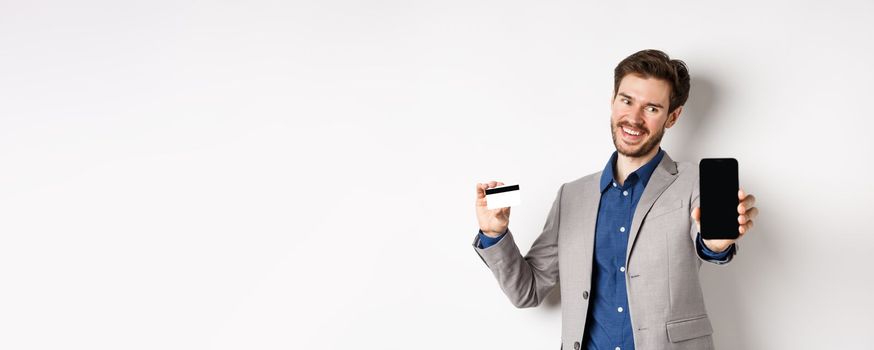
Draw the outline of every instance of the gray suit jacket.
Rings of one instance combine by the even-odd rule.
[[[712,328],[706,311],[698,274],[703,259],[698,256],[695,246],[697,227],[690,217],[691,209],[699,205],[698,169],[696,165],[684,162],[676,163],[666,153],[646,186],[634,213],[626,254],[626,284],[634,341],[636,349],[713,349]],[[474,248],[497,279],[499,285],[514,305],[520,308],[538,306],[559,280],[562,304],[562,347],[579,350],[585,329],[591,289],[595,227],[600,200],[599,180],[601,171],[564,184],[560,187],[541,234],[523,258],[510,232],[497,243],[485,249],[478,248],[478,238],[473,241]]]

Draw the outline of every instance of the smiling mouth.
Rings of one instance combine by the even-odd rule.
[[[632,136],[639,136],[643,134],[642,130],[626,127],[628,126],[622,126],[621,128],[625,134]]]
[[[642,140],[643,136],[648,133],[644,129],[640,128],[636,128],[629,125],[622,123],[624,124],[619,126],[622,131],[622,136],[625,141],[629,143],[635,143],[638,141]]]

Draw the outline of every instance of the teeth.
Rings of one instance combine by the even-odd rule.
[[[637,132],[627,128],[623,127],[622,129],[627,133],[637,136],[640,135],[640,132]]]

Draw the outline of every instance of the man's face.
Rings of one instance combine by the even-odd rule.
[[[630,157],[642,157],[648,154],[660,144],[665,129],[674,125],[683,107],[678,107],[672,114],[668,114],[671,85],[666,81],[653,78],[645,78],[632,74],[627,74],[621,81],[617,93],[613,98],[611,110],[611,130],[613,141],[618,153]]]

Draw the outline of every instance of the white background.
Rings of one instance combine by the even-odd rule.
[[[738,157],[743,187],[758,197],[761,216],[732,265],[702,267],[703,283],[719,349],[859,349],[869,347],[874,276],[870,269],[872,184],[872,107],[874,4],[870,1],[627,2],[531,1],[0,1],[0,349],[551,349],[560,346],[559,294],[537,309],[514,309],[471,246],[477,227],[473,206],[475,183],[493,179],[522,184],[522,205],[513,209],[511,226],[524,253],[539,233],[559,185],[602,169],[613,149],[608,126],[613,67],[624,57],[643,48],[657,48],[688,62],[693,91],[678,125],[667,132],[662,146],[674,159],[695,162],[702,157]]]

